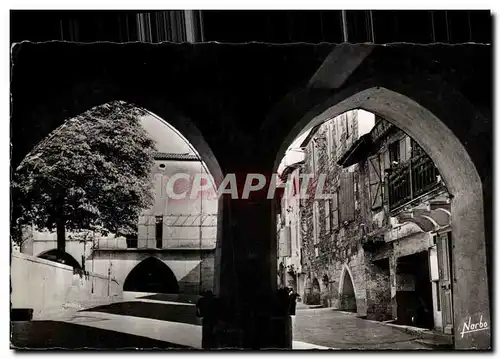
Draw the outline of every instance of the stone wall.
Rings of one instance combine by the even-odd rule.
[[[338,187],[340,173],[348,171],[353,173],[354,185],[354,214],[350,220],[343,222],[340,214],[338,226],[334,224],[324,199],[318,201],[319,216],[318,243],[314,244],[314,231],[313,216],[314,198],[301,199],[301,230],[303,261],[303,271],[309,276],[311,284],[315,277],[319,281],[321,290],[321,304],[337,308],[341,307],[341,291],[346,270],[351,275],[356,297],[356,307],[358,315],[362,316],[366,315],[365,262],[360,240],[362,236],[366,210],[363,206],[368,202],[367,198],[368,194],[365,171],[365,166],[354,165],[346,171],[335,163],[341,155],[340,151],[344,151],[357,135],[357,122],[353,121],[350,128],[351,132],[348,140],[346,134],[346,127],[341,123],[336,126],[332,124],[339,119],[334,119],[331,126],[327,122],[321,126],[306,149],[306,162],[303,169],[304,173],[313,173],[312,152],[312,146],[316,146],[317,162],[317,168],[316,173],[325,173],[326,177],[324,192],[329,193]],[[340,147],[333,145],[327,141],[329,136],[334,139],[340,139],[341,143]],[[307,304],[308,289],[305,288],[304,298]],[[325,220],[329,215],[331,220]],[[330,136],[327,131],[332,131]]]
[[[110,270],[112,276],[114,277],[122,287],[127,277],[134,267],[147,258],[154,257],[163,262],[173,273],[178,283],[180,293],[199,294],[201,290],[214,289],[215,250],[200,251],[192,250],[163,251],[127,250],[98,250],[94,252],[94,258],[89,258],[87,264],[87,268],[92,269],[97,273],[106,274]]]
[[[83,307],[97,303],[101,304],[118,300],[122,297],[122,288],[114,278],[92,273],[75,273],[72,267],[62,264],[15,252],[11,255],[11,302],[12,308],[22,308],[33,309],[33,318],[35,319],[59,312],[66,307]]]

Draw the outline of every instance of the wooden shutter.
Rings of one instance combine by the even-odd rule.
[[[336,191],[332,194],[332,198],[330,201],[331,221],[331,227],[333,231],[339,227],[339,222],[338,207],[339,209],[338,200],[338,192]]]
[[[388,204],[389,200],[388,174],[384,171],[390,168],[390,166],[389,151],[387,150],[382,153],[381,157],[383,158],[383,162],[381,164],[382,185],[383,187],[382,197],[382,201],[384,205]]]
[[[339,202],[340,212],[340,218],[341,222],[350,221],[354,220],[355,203],[354,198],[354,172],[342,172],[340,175],[340,186],[339,190],[340,194]]]
[[[318,203],[319,202],[315,201],[313,203],[313,242],[315,245],[318,241]]]
[[[400,141],[400,156],[401,162],[405,162],[409,160],[411,156],[411,138],[408,136],[404,136]]]
[[[445,232],[443,233],[439,233],[436,241],[437,247],[439,274],[439,279],[440,289],[439,293],[441,300],[442,324],[445,333],[450,334],[453,332],[453,314],[452,291],[452,286],[453,280],[452,275],[450,255],[451,247],[451,232]]]
[[[279,257],[287,257],[291,256],[291,233],[290,228],[289,226],[285,226],[280,229],[279,236]]]
[[[326,233],[329,234],[331,230],[330,217],[330,200],[328,199],[329,200],[325,200],[325,219]]]
[[[382,206],[382,181],[380,161],[379,154],[369,157],[368,160],[369,184],[371,209],[376,209]]]

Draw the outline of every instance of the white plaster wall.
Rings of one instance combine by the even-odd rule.
[[[87,277],[74,274],[71,267],[20,253],[12,253],[11,260],[11,284],[12,288],[11,301],[13,308],[33,308],[33,315],[35,319],[60,310],[66,305],[80,304],[84,305],[97,301],[112,301],[121,298],[122,292],[121,286],[112,279],[92,273]]]

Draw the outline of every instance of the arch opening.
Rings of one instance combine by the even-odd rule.
[[[348,270],[345,270],[342,280],[342,284],[340,296],[340,309],[346,311],[353,312],[357,312],[357,306],[355,292],[353,282],[350,274]]]
[[[165,251],[183,246],[204,251],[215,251],[217,240],[219,219],[222,215],[222,202],[213,196],[217,184],[221,182],[222,171],[209,146],[191,121],[176,111],[163,100],[149,99],[144,103],[114,99],[90,108],[82,108],[69,120],[53,130],[33,147],[23,160],[20,165],[30,156],[63,132],[70,122],[84,123],[78,119],[88,113],[96,113],[117,103],[138,112],[137,117],[139,125],[156,145],[154,152],[149,146],[146,151],[153,152],[153,167],[142,172],[151,175],[152,203],[141,206],[138,216],[127,212],[122,216],[105,215],[108,219],[127,217],[127,231],[122,233],[120,225],[111,229],[101,223],[94,223],[97,211],[89,211],[91,219],[87,221],[85,213],[64,213],[68,220],[64,229],[65,242],[57,241],[57,235],[50,238],[61,248],[66,247],[72,235],[78,232],[93,232],[91,226],[98,226],[92,250],[125,248],[129,249],[148,248]],[[217,273],[212,262],[207,258],[208,264],[201,266],[194,280],[201,287],[213,289]],[[174,198],[168,192],[169,179],[177,173],[188,176],[187,187],[179,186],[186,191],[185,201]],[[96,268],[99,274],[113,273],[112,262],[121,260],[122,254],[116,254],[110,263],[94,265],[94,261],[101,261],[92,255],[92,268]],[[119,123],[122,138],[128,135],[126,123]],[[19,226],[19,241],[23,243],[25,235],[23,228],[24,224]],[[201,180],[199,194],[195,194],[197,187],[193,184],[197,177]],[[146,188],[146,184],[142,184],[126,193]],[[91,173],[85,173],[84,183],[88,178],[99,176]],[[147,198],[145,189],[139,196],[130,195],[135,198]],[[85,252],[85,243],[73,251],[80,251]],[[205,184],[211,180],[214,187],[207,189]],[[178,291],[177,287],[171,283],[168,290]],[[119,117],[113,112],[109,117],[110,121]],[[147,153],[135,147],[133,153]],[[67,161],[73,164],[81,158],[74,160],[68,157]],[[89,191],[81,191],[78,193],[91,193],[93,188]],[[100,216],[105,218],[104,211],[100,211]],[[128,199],[124,199],[121,203],[128,203]],[[72,250],[76,244],[71,242]],[[75,186],[67,185],[71,190]],[[21,215],[24,211],[15,211]],[[177,194],[177,187],[172,190]],[[105,131],[103,136],[110,135]],[[121,183],[119,178],[115,184]],[[198,259],[204,258],[202,253]],[[206,276],[203,271],[210,272]],[[91,153],[96,148],[91,147]],[[53,185],[49,190],[54,191]]]
[[[429,248],[435,257],[436,245],[440,258],[444,254],[450,263],[449,274],[462,280],[443,284],[435,274],[436,269],[428,268],[435,282],[433,292],[442,291],[447,299],[446,315],[442,314],[444,332],[453,333],[453,328],[464,316],[475,315],[489,318],[489,286],[484,203],[489,203],[484,199],[483,184],[480,174],[485,172],[479,161],[477,168],[472,158],[478,145],[461,141],[453,131],[460,131],[455,127],[460,120],[438,107],[434,100],[421,95],[422,104],[405,95],[383,87],[357,87],[353,85],[332,96],[329,100],[317,106],[296,123],[290,125],[291,130],[279,150],[274,164],[278,174],[288,151],[297,144],[297,139],[306,139],[315,128],[350,111],[363,110],[387,121],[409,137],[412,142],[409,148],[421,148],[438,171],[431,173],[430,178],[436,178],[445,192],[422,199],[421,193],[416,193],[414,202],[403,199],[401,203],[389,208],[387,217],[392,217],[410,233],[408,223],[423,218],[433,226],[423,226],[427,235],[437,231],[443,247],[435,241]],[[463,111],[464,121],[468,121],[467,116],[483,117],[463,96],[456,92],[448,94]],[[389,279],[388,264],[373,272],[372,279],[382,279],[386,287],[400,285]],[[339,287],[346,286],[345,290],[339,291],[339,295],[348,294],[355,302],[354,288],[351,275],[343,274]],[[452,220],[449,226],[430,220],[436,208],[442,211],[448,211]],[[371,223],[364,223],[364,234],[378,235],[373,231],[384,224],[382,216],[373,216],[374,227]],[[390,312],[387,308],[392,308],[393,320],[397,315],[389,297],[387,303],[367,302],[368,310],[380,305],[384,312]],[[328,211],[332,212],[332,207],[326,205],[311,209],[312,218],[322,216]],[[374,253],[379,249],[376,238],[363,244],[363,250]],[[316,244],[323,229],[317,226],[310,225],[309,237],[314,235]],[[290,174],[298,168],[311,171],[301,160],[298,166],[288,166]],[[347,257],[352,248],[341,248],[339,253]],[[424,194],[429,190],[428,183],[424,181],[421,189]],[[344,161],[345,169],[349,172],[349,166],[358,162]],[[439,307],[438,296],[434,294],[433,307]],[[380,297],[373,288],[365,288],[372,295]],[[311,248],[310,252],[319,258],[318,248]],[[453,245],[446,244],[445,238],[453,238]],[[372,194],[368,188],[366,198],[371,198]],[[379,256],[375,259],[380,261],[388,258]],[[364,299],[364,293],[360,293],[359,301]],[[339,221],[339,227],[349,223]],[[397,236],[395,230],[387,235]],[[486,308],[479,312],[477,305]],[[391,160],[396,166],[402,162]],[[322,145],[321,140],[312,146]],[[391,263],[391,273],[396,271]],[[381,189],[389,193],[390,199],[390,189]],[[328,224],[331,228],[331,216]],[[470,295],[472,286],[474,295]],[[433,110],[441,116],[437,117]],[[349,293],[352,285],[353,293]],[[423,207],[421,202],[427,202]],[[374,207],[378,204],[371,202]]]
[[[160,260],[154,257],[149,257],[141,262],[135,267],[131,271],[126,278],[123,287],[123,291],[137,292],[156,293],[179,294],[179,286],[176,277],[170,268]]]
[[[320,285],[318,280],[315,276],[312,281],[311,292],[309,296],[309,298],[307,298],[307,304],[314,305],[320,305],[321,303],[321,290]]]
[[[66,252],[62,252],[56,249],[52,249],[52,250],[47,251],[40,254],[36,257],[43,259],[67,265],[77,269],[81,269],[82,268],[79,262],[72,256],[68,253]]]

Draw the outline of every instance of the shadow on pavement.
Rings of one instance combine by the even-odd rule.
[[[139,317],[166,321],[184,323],[196,325],[201,325],[200,321],[196,316],[196,307],[192,306],[168,304],[141,302],[121,302],[95,307],[80,311],[83,312],[101,312],[113,314]]]
[[[11,322],[11,348],[18,350],[43,349],[57,350],[72,349],[88,349],[115,350],[120,349],[124,350],[145,349],[190,349],[189,347],[139,336],[101,329],[61,322],[51,321],[25,321],[21,322]]]
[[[196,303],[201,297],[200,295],[180,294],[169,294],[159,293],[157,294],[149,295],[141,297],[138,298],[143,299],[148,299],[162,301],[170,301],[174,302],[187,303],[196,304]]]

